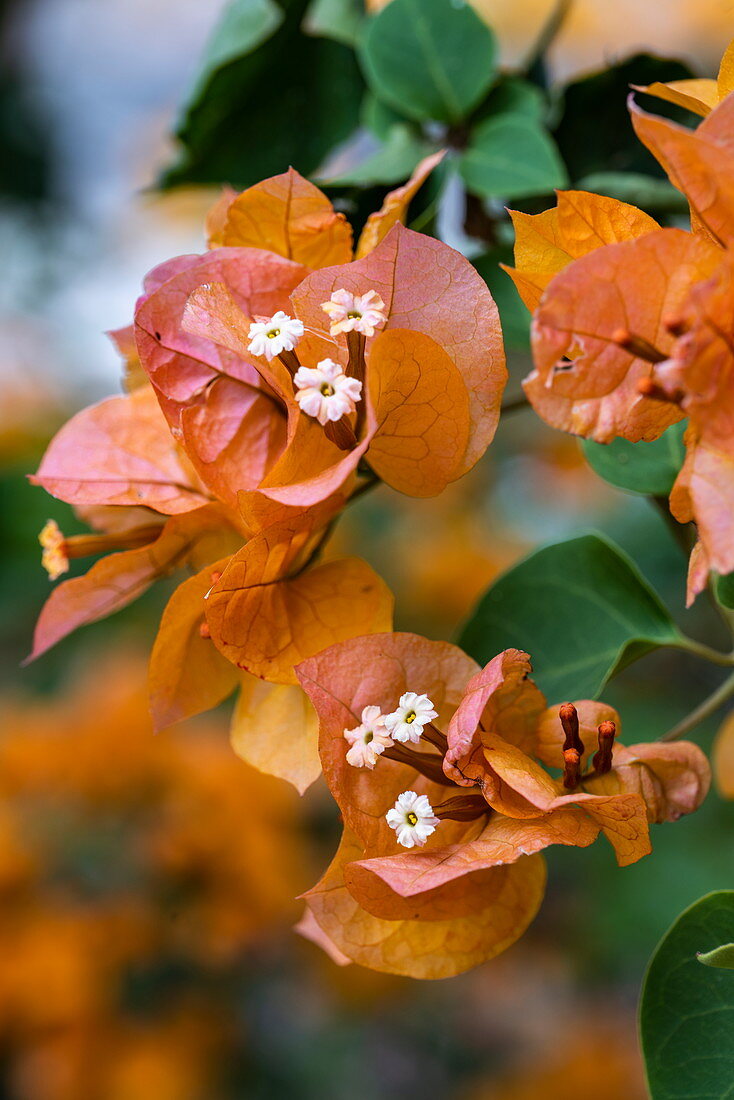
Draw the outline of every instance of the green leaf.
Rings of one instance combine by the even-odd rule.
[[[539,122],[543,121],[547,108],[543,94],[537,86],[517,77],[508,77],[502,79],[492,90],[476,117],[476,121],[495,116],[514,114],[520,114]]]
[[[607,445],[586,440],[581,443],[586,458],[593,470],[607,482],[621,489],[652,496],[668,496],[685,457],[685,449],[683,444],[684,424],[678,424],[669,428],[657,441],[633,443],[620,438]]]
[[[732,1096],[734,1076],[734,976],[724,970],[718,971],[698,965],[697,953],[711,951],[734,937],[734,891],[726,890],[706,895],[683,912],[663,938],[652,957],[643,985],[640,1006],[640,1030],[651,1100],[717,1100]]]
[[[496,77],[497,48],[494,33],[463,0],[394,0],[368,21],[361,54],[365,75],[374,94],[404,114],[419,120],[438,120],[449,123],[459,123],[481,99]]]
[[[500,263],[513,265],[513,251],[511,247],[504,248],[498,247],[472,259],[472,263],[487,284],[499,310],[505,346],[509,349],[526,351],[529,347],[530,315],[509,276],[499,267]]]
[[[727,943],[707,952],[698,952],[697,955],[698,962],[710,967],[722,969],[734,969],[734,943]]]
[[[566,172],[553,141],[540,123],[527,115],[513,113],[484,120],[471,133],[468,146],[459,163],[460,173],[469,191],[487,198],[518,199],[547,193],[556,188],[566,187],[568,183]]]
[[[356,46],[364,20],[364,6],[361,0],[312,0],[303,22],[303,29],[305,33],[319,37],[326,37],[350,46]]]
[[[370,130],[376,137],[382,141],[386,140],[393,126],[397,124],[414,125],[406,120],[405,116],[395,111],[389,106],[381,101],[368,90],[365,94],[361,111],[361,121],[364,127]]]
[[[588,534],[539,549],[499,578],[482,598],[463,630],[458,644],[483,665],[505,648],[520,648],[532,655],[534,678],[551,701],[597,696],[609,678],[627,664],[659,646],[678,644],[681,637],[666,608],[630,560],[617,546],[597,534]]]
[[[630,172],[665,179],[665,172],[652,155],[637,139],[629,119],[627,100],[631,84],[641,85],[683,79],[692,76],[690,69],[676,61],[640,54],[575,80],[566,86],[562,96],[562,114],[554,136],[572,180],[577,180],[596,172]],[[650,100],[657,114],[666,109],[659,100]]]
[[[355,167],[340,175],[319,181],[334,186],[371,186],[379,184],[389,185],[405,181],[422,158],[435,151],[435,147],[418,137],[409,125],[398,123],[391,128],[383,146]]]
[[[685,213],[688,209],[687,199],[667,181],[638,173],[628,172],[595,172],[577,181],[577,189],[608,196],[639,207],[667,213]]]
[[[182,146],[178,160],[163,173],[160,186],[228,183],[240,189],[295,165],[304,175],[313,173],[333,149],[357,129],[364,86],[352,49],[333,41],[305,36],[300,29],[307,0],[281,0],[282,11],[269,0],[236,0],[228,8],[205,56],[193,90],[184,106],[176,134]],[[267,23],[262,20],[266,9],[271,14]],[[274,12],[278,12],[279,24],[276,29]],[[253,17],[259,11],[260,22]]]
[[[716,596],[719,603],[724,607],[728,609],[734,609],[734,573],[717,577],[715,586]]]

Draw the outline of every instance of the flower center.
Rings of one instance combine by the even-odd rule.
[[[416,826],[418,822],[418,818],[414,811],[409,811],[406,815],[406,822],[412,827]]]
[[[324,382],[320,388],[320,393],[325,397],[329,397],[334,395],[335,391],[333,387],[327,382]]]
[[[415,711],[410,711],[405,717],[404,721],[408,724],[410,724],[414,722],[417,716]]]
[[[372,731],[368,731],[364,738],[364,743],[369,744],[374,738],[374,734]]]
[[[280,329],[275,328],[267,332],[267,337],[271,339],[276,337],[280,335]]]
[[[355,311],[351,311],[347,313],[347,319],[360,319],[363,315],[359,312]]]

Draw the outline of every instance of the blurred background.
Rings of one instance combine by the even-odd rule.
[[[145,706],[145,661],[168,592],[164,584],[122,614],[79,633],[31,668],[19,669],[49,583],[40,566],[37,533],[50,516],[68,533],[76,529],[71,510],[25,482],[52,433],[77,408],[120,388],[118,358],[103,332],[128,323],[143,274],[159,260],[204,248],[203,216],[217,192],[202,189],[156,194],[151,186],[171,155],[169,132],[221,3],[180,0],[1,0],[0,10],[0,240],[7,271],[0,288],[0,1098],[11,1100],[238,1100],[244,1098],[395,1100],[419,1092],[424,1100],[503,1100],[644,1097],[635,1033],[635,1005],[644,964],[656,941],[680,910],[705,891],[731,884],[733,807],[712,794],[696,817],[654,831],[654,855],[620,872],[606,846],[550,853],[549,895],[531,932],[500,959],[462,978],[420,984],[336,965],[290,930],[301,914],[297,896],[318,878],[339,832],[336,812],[320,782],[301,800],[287,785],[259,775],[236,758],[227,743],[227,710],[153,737]],[[613,490],[591,473],[575,440],[546,430],[530,412],[507,416],[490,451],[474,472],[435,501],[409,501],[384,488],[358,505],[339,527],[333,548],[366,556],[397,593],[397,627],[451,639],[479,594],[498,573],[539,543],[592,527],[605,531],[632,554],[691,634],[718,644],[717,624],[703,598],[692,613],[683,611],[685,560],[659,516],[645,501]],[[734,28],[733,2],[666,0],[657,4],[579,0],[552,50],[552,74],[560,81],[642,49],[681,58],[701,74],[712,75]],[[604,696],[624,711],[627,741],[656,737],[717,684],[717,674],[688,657],[650,656],[616,679]],[[476,0],[499,34],[506,65],[522,57],[553,5],[541,0]],[[514,391],[529,364],[518,339],[512,363]],[[713,727],[696,736],[708,748]]]

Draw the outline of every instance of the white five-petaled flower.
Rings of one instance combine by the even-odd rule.
[[[436,816],[426,795],[418,795],[412,791],[404,791],[398,798],[394,806],[386,815],[387,824],[395,830],[398,843],[407,848],[422,846],[440,823],[440,819]]]
[[[349,764],[355,767],[366,767],[371,771],[374,767],[378,758],[385,750],[393,744],[393,740],[385,730],[382,714],[378,706],[370,705],[363,709],[361,717],[361,724],[353,729],[344,731],[344,738],[351,746],[347,752],[346,759]]]
[[[424,727],[438,717],[438,713],[433,709],[433,704],[426,694],[417,694],[413,692],[406,692],[400,698],[398,708],[393,712],[385,716],[384,723],[389,734],[397,741],[417,743],[421,737]]]
[[[296,389],[295,398],[303,412],[314,417],[323,425],[330,421],[339,421],[343,415],[352,413],[361,397],[362,391],[362,382],[346,375],[339,364],[330,359],[319,361],[316,368],[299,367],[293,379]]]
[[[304,326],[302,321],[292,318],[282,311],[278,311],[271,318],[251,323],[248,334],[250,341],[248,349],[253,355],[264,356],[269,362],[283,351],[293,351],[304,332]]]
[[[322,308],[329,316],[331,320],[330,332],[332,336],[353,331],[369,337],[373,336],[376,328],[386,322],[385,303],[375,290],[371,290],[363,295],[355,295],[345,289],[337,289],[331,296],[330,300],[322,304]]]

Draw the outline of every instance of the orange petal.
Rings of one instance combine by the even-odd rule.
[[[711,773],[707,758],[697,746],[689,742],[681,741],[673,744],[654,742],[635,745],[628,748],[614,744],[613,771],[586,781],[584,785],[588,793],[601,794],[633,793],[640,796],[646,805],[648,822],[655,823],[678,820],[682,816],[693,812],[699,807],[709,790]]]
[[[574,262],[552,281],[536,314],[533,329],[534,372],[524,382],[525,391],[537,412],[553,426],[607,443],[619,435],[632,441],[656,438],[683,415],[675,404],[640,396],[636,383],[651,374],[651,363],[620,347],[613,337],[622,329],[645,340],[664,356],[671,354],[674,340],[662,321],[679,313],[691,284],[710,275],[721,255],[705,240],[677,229],[663,229],[625,243],[606,246]]]
[[[428,336],[405,329],[390,329],[377,336],[370,350],[368,365],[368,384],[378,426],[368,450],[370,466],[391,487],[412,496],[423,497],[437,495],[451,482],[466,472],[466,455],[470,434],[469,394],[461,374],[446,352]]]
[[[531,311],[535,310],[550,279],[572,261],[602,246],[634,239],[659,228],[658,223],[647,214],[633,206],[615,199],[582,191],[558,191],[556,207],[536,215],[510,210],[515,232],[515,268],[504,268],[514,281],[522,299]]]
[[[230,728],[230,740],[235,753],[243,760],[260,771],[288,781],[302,795],[321,773],[321,767],[318,751],[318,723],[316,715],[307,697],[299,686],[288,684],[269,684],[255,677],[245,674],[240,677],[241,688]]]
[[[228,207],[226,220],[221,233],[221,245],[258,248],[273,252],[311,268],[317,268],[350,261],[352,257],[352,230],[343,214],[337,213],[325,194],[291,168],[288,172],[263,181],[246,190],[233,199]]]
[[[309,553],[327,522],[318,508],[309,513],[291,515],[254,536],[233,558],[207,599],[207,618],[214,641],[228,659],[245,670],[271,682],[297,684],[293,666],[330,645],[363,632],[386,630],[392,623],[393,597],[386,585],[363,560],[349,559],[304,568]]]
[[[361,235],[355,253],[355,258],[359,259],[365,256],[375,248],[397,222],[404,223],[411,202],[431,173],[445,157],[446,149],[425,157],[416,167],[407,183],[387,194],[380,210],[371,214],[368,218]]]
[[[648,86],[632,86],[638,91],[643,92],[682,107],[701,116],[706,116],[717,106],[720,100],[719,88],[716,81],[712,79],[700,78],[682,80],[663,83],[655,82]]]
[[[723,798],[730,799],[734,798],[734,711],[727,717],[718,731],[713,745],[712,758],[716,787],[719,793]]]
[[[77,628],[99,620],[128,605],[145,591],[159,578],[186,566],[198,569],[232,551],[239,541],[239,537],[226,522],[221,511],[211,505],[192,512],[170,518],[157,540],[144,547],[113,554],[95,563],[85,575],[71,579],[56,587],[44,606],[36,626],[33,648],[29,660],[37,657]]]
[[[222,572],[229,559],[224,557],[182,583],[172,595],[163,614],[151,657],[148,682],[150,706],[156,732],[174,723],[214,707],[234,690],[239,680],[238,670],[216,649],[210,638],[202,637],[200,628],[204,622],[205,597],[212,585],[212,572]]]
[[[501,885],[486,907],[477,913],[471,905],[467,917],[454,917],[444,920],[385,920],[372,916],[362,909],[343,884],[343,865],[361,857],[361,847],[346,833],[335,859],[319,884],[306,895],[308,907],[319,926],[341,953],[353,961],[374,970],[416,978],[435,979],[453,976],[498,955],[521,936],[536,914],[542,900],[545,886],[545,864],[540,856],[525,857],[511,867],[502,869]]]
[[[206,503],[208,498],[185,457],[173,439],[151,388],[147,385],[126,396],[109,398],[76,414],[54,437],[32,482],[41,485],[51,494],[72,504],[141,505],[166,514],[177,514],[195,509]]]

